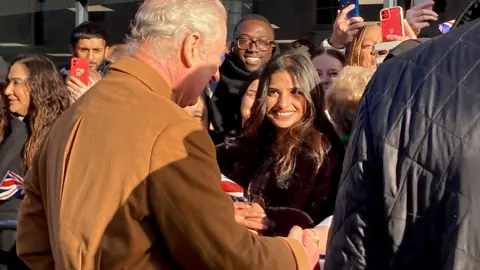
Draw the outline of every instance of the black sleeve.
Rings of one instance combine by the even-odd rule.
[[[378,176],[379,169],[375,163],[375,155],[373,135],[371,134],[367,105],[364,97],[361,103],[357,119],[357,128],[353,135],[345,158],[342,175],[338,191],[333,221],[329,234],[328,249],[328,255],[324,269],[330,270],[337,269],[388,269],[384,263],[386,259],[384,251],[386,246],[382,238],[387,235],[386,224],[384,216],[382,178]]]

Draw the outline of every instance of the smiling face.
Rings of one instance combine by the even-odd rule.
[[[307,102],[305,97],[300,90],[300,86],[296,78],[294,78],[286,71],[281,71],[273,74],[270,79],[270,84],[268,89],[267,102],[267,117],[277,129],[277,131],[286,129],[290,127],[301,120],[304,115],[306,110]]]
[[[273,45],[267,45],[267,46],[251,43],[249,46],[243,45],[250,41],[264,43],[271,43],[274,39],[274,33],[270,25],[265,22],[256,20],[248,20],[239,25],[235,34],[236,41],[234,43],[233,53],[244,69],[250,72],[257,70],[271,59],[273,50]]]
[[[11,68],[8,75],[8,84],[5,89],[4,94],[7,98],[9,103],[9,111],[14,114],[25,117],[27,114],[30,103],[30,91],[29,87],[27,83],[29,72],[27,68],[24,64],[20,63],[15,63]]]

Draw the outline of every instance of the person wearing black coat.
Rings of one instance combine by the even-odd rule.
[[[422,269],[467,270],[480,269],[480,170],[479,162],[480,158],[480,64],[480,19],[438,38],[427,42],[382,64],[373,78],[359,106],[356,127],[347,150],[342,175],[339,186],[333,222],[329,236],[327,255],[324,270],[358,269]]]
[[[0,144],[0,176],[2,177],[0,181],[0,197],[9,196],[13,189],[8,189],[5,180],[21,179],[22,181],[26,171],[26,167],[23,161],[23,152],[24,146],[29,137],[27,125],[16,117],[10,115],[10,129],[9,133],[6,137]],[[0,270],[7,269],[24,269],[25,267],[22,261],[16,257],[15,242],[15,221],[17,220],[18,210],[22,199],[18,197],[13,197],[7,200],[0,200]]]
[[[213,91],[209,113],[212,120],[213,129],[210,133],[211,137],[215,144],[220,144],[228,137],[235,137],[242,131],[242,119],[240,110],[242,97],[240,88],[251,73],[259,69],[275,55],[279,53],[279,49],[274,40],[274,31],[269,21],[262,16],[255,14],[244,16],[237,24],[234,31],[234,40],[230,47],[230,51],[220,68],[220,80],[217,87]]]

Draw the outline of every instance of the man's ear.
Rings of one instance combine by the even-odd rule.
[[[74,45],[73,47],[70,43],[68,46],[69,51],[74,58],[76,54],[75,55],[75,50]]]
[[[103,57],[107,58],[110,58],[111,54],[111,48],[110,46],[106,46],[105,49],[105,56]]]
[[[194,32],[194,33],[189,34],[184,40],[181,47],[181,55],[182,61],[187,68],[191,68],[194,60],[200,57],[200,48],[201,38],[199,33],[198,32]]]

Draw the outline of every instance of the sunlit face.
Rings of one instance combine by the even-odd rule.
[[[285,71],[273,73],[270,79],[270,83],[267,98],[267,117],[278,130],[286,129],[299,122],[305,113],[307,104],[305,96],[302,93],[297,79],[292,77],[289,73]]]
[[[317,71],[320,78],[321,84],[324,91],[327,91],[332,88],[337,79],[340,72],[343,68],[342,62],[335,58],[325,53],[316,57],[312,61]]]
[[[252,82],[249,86],[242,99],[241,108],[242,122],[242,126],[244,125],[246,121],[250,118],[251,114],[251,110],[253,105],[255,101],[255,98],[257,91],[259,83],[258,79]]]
[[[30,89],[27,83],[29,72],[27,68],[24,64],[20,63],[15,63],[11,68],[8,75],[8,83],[5,89],[4,93],[8,100],[9,104],[9,109],[11,113],[16,114],[23,117],[27,116],[28,109],[30,104]]]
[[[72,52],[72,55],[79,58],[88,59],[90,63],[90,68],[97,70],[102,62],[106,56],[108,48],[104,39],[100,38],[92,38],[88,39],[80,39],[75,46],[71,48]]]
[[[182,82],[182,89],[177,89],[175,95],[177,95],[177,102],[181,107],[192,106],[196,104],[200,94],[209,83],[219,81],[220,76],[219,73],[219,68],[222,62],[222,57],[225,52],[225,44],[227,29],[226,31],[226,24],[219,26],[218,30],[219,37],[218,41],[204,49],[203,46],[198,48],[198,50],[206,50],[203,54],[198,53],[196,58],[192,60],[191,66],[188,72],[188,78]]]
[[[207,107],[203,98],[198,98],[198,100],[196,104],[192,106],[188,106],[183,109],[186,111],[190,114],[193,118],[199,122],[206,128],[208,128],[208,114]]]
[[[249,20],[240,24],[235,35],[236,42],[233,52],[237,59],[244,69],[250,72],[257,70],[271,59],[274,46],[273,43],[262,49],[262,45],[252,43],[249,47],[243,48],[238,47],[243,43],[248,41],[273,42],[274,38],[274,33],[270,25],[265,22],[256,20]]]
[[[361,46],[360,57],[360,61],[359,65],[363,67],[370,68],[376,68],[376,57],[374,51],[374,46],[378,43],[382,43],[382,36],[381,27],[377,25],[372,25],[367,27],[365,31],[363,40]]]

